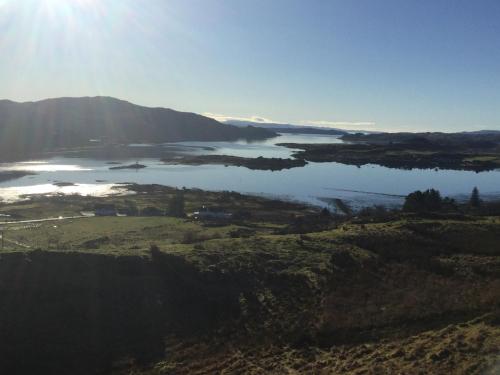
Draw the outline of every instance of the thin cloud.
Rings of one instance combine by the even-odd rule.
[[[206,112],[202,114],[204,115],[204,116],[212,118],[220,122],[225,122],[233,120],[238,121],[243,121],[259,123],[281,123],[260,116],[242,117],[232,116],[220,114],[216,114],[208,112]]]
[[[289,125],[306,126],[328,128],[339,128],[349,130],[375,130],[376,124],[375,122],[367,121],[337,121],[315,120],[304,120],[296,122],[291,122],[289,123],[270,119],[256,115],[248,117],[241,117],[207,112],[202,114],[221,122],[235,121],[250,122],[261,124],[271,123],[276,124]]]
[[[300,124],[306,126],[310,126],[330,128],[337,128],[357,130],[364,130],[373,128],[376,126],[376,122],[366,121],[355,122],[347,121],[336,121],[314,120],[306,120],[304,121],[300,121]]]

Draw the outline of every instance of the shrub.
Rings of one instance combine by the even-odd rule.
[[[481,200],[479,195],[479,191],[477,187],[474,187],[472,191],[471,196],[469,202],[470,207],[475,209],[480,208],[481,204]]]
[[[196,242],[197,238],[196,237],[196,233],[193,231],[189,230],[185,232],[184,231],[182,242],[184,244],[191,244],[195,242]]]
[[[421,191],[416,191],[410,194],[405,198],[405,202],[403,206],[403,210],[409,212],[427,212],[440,211],[442,208],[443,200],[441,196],[440,192],[434,189],[429,189],[423,192]]]
[[[161,251],[158,246],[154,243],[150,244],[150,253],[152,260],[156,261],[157,260],[161,257]]]

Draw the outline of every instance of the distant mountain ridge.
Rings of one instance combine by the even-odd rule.
[[[164,108],[152,108],[136,105],[129,102],[109,97],[82,97],[80,98],[60,98],[21,103],[0,99],[0,160],[23,157],[47,151],[88,146],[91,140],[99,140],[104,144],[147,143],[158,143],[184,141],[230,141],[240,139],[258,140],[277,136],[273,131],[249,126],[243,128],[221,123],[213,119],[192,113],[182,112]]]
[[[331,128],[315,126],[303,125],[289,124],[275,123],[261,122],[257,122],[246,120],[241,120],[232,119],[224,121],[225,125],[226,124],[234,125],[240,127],[247,126],[251,126],[259,128],[267,129],[276,132],[285,133],[308,134],[340,135],[348,134],[348,131],[336,128]]]

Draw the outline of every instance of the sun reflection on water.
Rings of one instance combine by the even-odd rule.
[[[22,186],[0,188],[0,197],[5,202],[13,202],[26,199],[30,196],[37,195],[69,195],[76,194],[84,196],[99,196],[120,195],[131,194],[131,192],[117,184],[77,184],[69,186],[59,186],[51,184],[38,184],[40,185]]]
[[[0,171],[11,171],[34,172],[48,172],[71,171],[90,171],[93,169],[83,167],[79,165],[65,164],[51,164],[47,162],[43,161],[30,161],[28,162],[21,162],[13,164],[0,164]]]

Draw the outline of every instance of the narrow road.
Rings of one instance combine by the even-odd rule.
[[[40,227],[41,223],[48,222],[58,222],[66,220],[78,219],[94,217],[95,216],[87,216],[82,215],[78,216],[72,216],[52,218],[39,219],[29,220],[16,221],[4,222],[0,222],[0,239],[2,236],[4,242],[13,244],[27,249],[31,248],[31,246],[22,243],[5,237],[5,232],[16,230],[27,229],[34,229]],[[8,228],[5,226],[12,225],[18,225],[20,224],[28,224],[21,227],[13,228]]]
[[[11,239],[4,238],[3,240],[6,242],[11,243],[13,244],[24,248],[27,249],[31,248],[31,246],[24,244],[14,240],[9,240]]]
[[[85,216],[81,215],[83,216],[74,216],[62,217],[52,218],[38,219],[30,220],[16,221],[4,222],[0,222],[0,226],[7,225],[18,224],[39,223],[54,221],[68,220],[75,219],[90,218],[95,216]]]

